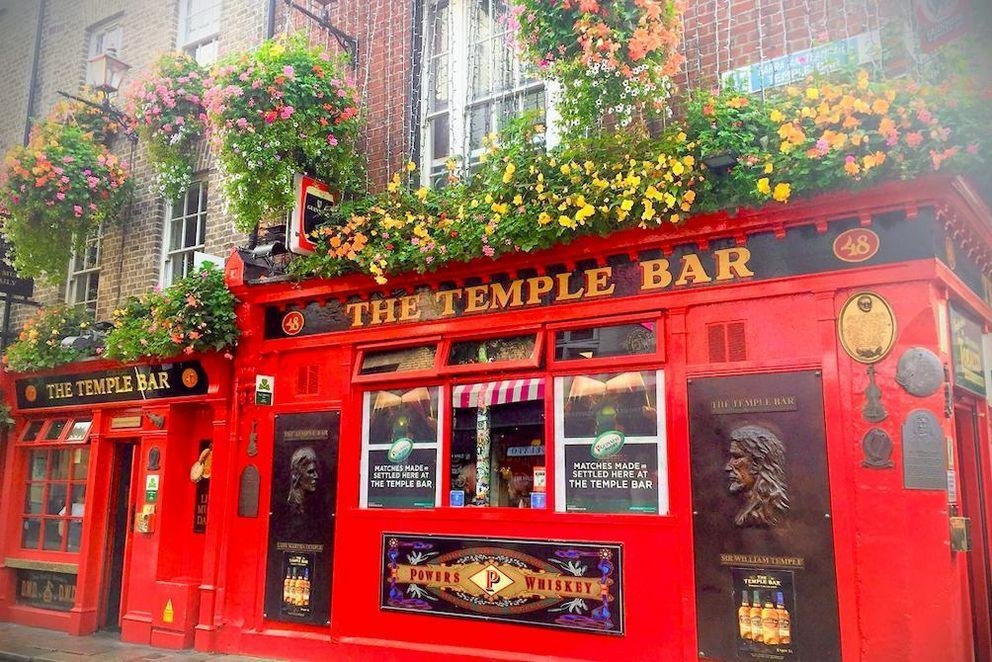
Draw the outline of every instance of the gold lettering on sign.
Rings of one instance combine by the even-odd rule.
[[[608,284],[610,278],[612,274],[612,267],[603,267],[588,270],[585,272],[586,280],[586,288],[587,296],[602,296],[612,294],[615,289],[615,284]]]

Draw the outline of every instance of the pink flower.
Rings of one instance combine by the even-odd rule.
[[[973,144],[969,144],[966,148],[966,152],[971,155],[976,155],[978,152],[978,147],[977,143],[971,143]]]
[[[495,253],[495,250],[489,245],[485,245],[482,249],[483,254],[488,257],[492,257]]]
[[[293,78],[295,73],[294,68],[290,65],[285,65],[283,68],[283,74],[288,78]]]
[[[332,146],[336,146],[338,144],[338,140],[336,138],[333,134],[328,134],[327,136],[327,140],[328,144]]]
[[[293,106],[285,106],[280,110],[280,115],[281,119],[288,119],[294,114],[295,110]]]
[[[74,205],[73,208],[74,215],[77,217],[81,217],[83,214],[83,208],[79,205]]]
[[[235,123],[237,127],[243,129],[248,126],[248,121],[246,118],[242,117],[243,118],[238,118]]]
[[[922,135],[918,132],[912,132],[905,135],[906,142],[909,146],[914,148],[919,146],[923,141]]]

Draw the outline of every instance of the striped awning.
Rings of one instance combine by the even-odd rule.
[[[509,380],[479,384],[463,385],[458,385],[453,388],[453,405],[457,408],[466,408],[528,401],[542,399],[545,392],[544,378]]]

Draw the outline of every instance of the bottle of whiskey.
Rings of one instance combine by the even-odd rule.
[[[291,589],[291,603],[296,606],[301,605],[302,591],[302,571],[298,568],[294,568],[294,578]]]
[[[763,637],[763,643],[767,645],[776,645],[780,642],[779,635],[779,627],[778,610],[773,606],[770,591],[761,610],[761,617]]]
[[[304,568],[303,575],[301,604],[304,606],[309,606],[310,602],[310,588],[311,590],[309,575],[309,568]]]
[[[779,643],[783,645],[791,643],[791,622],[789,613],[785,607],[782,592],[776,592],[776,605],[778,613],[778,621]]]
[[[292,567],[286,569],[286,574],[284,578],[283,589],[283,598],[282,600],[284,604],[289,603],[291,589],[292,575]]]
[[[749,640],[751,639],[750,607],[748,603],[748,595],[746,590],[743,590],[741,598],[741,605],[738,610],[739,630],[739,634],[742,639]]]
[[[753,600],[750,609],[751,640],[759,643],[763,643],[763,633],[760,595],[760,591],[756,590],[753,593]]]

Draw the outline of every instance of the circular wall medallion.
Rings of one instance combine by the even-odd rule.
[[[294,336],[300,333],[304,326],[305,320],[303,314],[298,311],[291,311],[284,315],[281,325],[282,331],[287,335]]]
[[[199,380],[199,376],[194,368],[186,368],[181,375],[181,382],[188,388],[192,388],[196,386]]]
[[[875,232],[867,228],[856,227],[846,230],[837,236],[833,243],[833,253],[839,259],[846,262],[855,263],[864,262],[877,254],[880,246],[880,239]]]
[[[880,428],[872,428],[867,431],[862,439],[862,447],[864,455],[862,466],[872,468],[888,468],[894,466],[891,457],[893,445],[891,438],[887,432]]]
[[[30,384],[25,387],[24,391],[24,395],[25,399],[29,402],[35,402],[37,398],[38,393],[36,387]]]
[[[858,292],[849,297],[842,307],[838,320],[838,333],[841,344],[846,353],[857,362],[868,364],[877,362],[887,355],[894,345],[896,334],[896,322],[890,306],[883,298],[872,292]]]
[[[937,355],[929,349],[921,347],[913,347],[903,353],[898,362],[895,380],[901,386],[910,394],[919,397],[926,397],[938,391],[945,380],[942,363]]]

